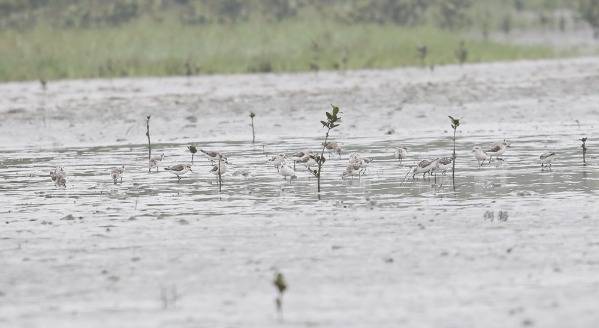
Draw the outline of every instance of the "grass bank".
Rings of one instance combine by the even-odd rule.
[[[556,56],[551,48],[508,45],[488,41],[464,39],[462,34],[430,27],[401,27],[394,25],[361,24],[347,25],[338,22],[289,20],[278,23],[247,22],[229,25],[215,24],[190,26],[167,20],[158,22],[147,19],[142,19],[117,28],[55,29],[42,25],[26,31],[8,30],[0,31],[0,80],[57,79],[132,76],[159,76],[197,74],[297,71],[335,69],[384,68],[421,64],[416,49],[418,45],[426,45],[429,49],[426,64],[438,65],[456,63],[455,52],[461,40],[465,40],[468,51],[468,62],[479,62],[545,58]]]

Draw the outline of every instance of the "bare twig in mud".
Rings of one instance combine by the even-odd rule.
[[[151,142],[150,135],[149,124],[151,116],[149,114],[147,117],[146,123],[147,129],[146,134],[148,141],[148,171],[150,174],[151,170]]]
[[[251,112],[250,113],[251,124],[252,132],[252,142],[254,145],[255,141],[255,134],[254,121],[255,113]]]
[[[189,148],[188,149],[192,155],[192,159],[191,162],[193,165],[194,161],[194,156],[197,152],[197,150],[196,146],[192,145],[191,145],[187,147]]]
[[[453,118],[452,116],[447,116],[450,118],[451,122],[451,126],[453,130],[453,145],[452,166],[452,180],[453,188],[455,191],[455,172],[456,152],[456,131],[460,124],[460,119]]]
[[[277,289],[277,296],[275,300],[276,306],[277,311],[279,315],[279,318],[282,322],[283,318],[283,308],[282,310],[283,302],[283,295],[287,288],[287,284],[284,277],[282,273],[278,272],[275,276],[273,283]]]
[[[329,112],[325,112],[327,120],[325,121],[320,121],[323,127],[327,128],[327,130],[320,155],[312,155],[312,158],[316,161],[317,165],[317,170],[309,170],[317,179],[317,185],[318,197],[320,200],[320,195],[321,187],[320,183],[321,173],[322,167],[325,161],[324,153],[328,140],[329,135],[331,130],[336,127],[340,125],[341,117],[338,116],[339,112],[339,107],[331,104],[332,110]]]
[[[586,155],[587,149],[586,145],[587,137],[584,137],[579,140],[582,142],[582,147],[581,145],[583,156],[583,165],[587,165],[586,160]]]

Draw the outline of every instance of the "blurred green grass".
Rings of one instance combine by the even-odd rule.
[[[374,24],[346,24],[333,21],[291,19],[280,22],[261,22],[251,21],[234,24],[183,25],[175,20],[158,21],[147,19],[140,19],[122,26],[79,29],[63,29],[40,25],[24,31],[0,30],[0,80],[62,79],[131,76],[159,76],[259,72],[293,72],[319,69],[324,70],[374,68],[387,68],[421,64],[416,51],[418,45],[428,46],[426,65],[456,64],[455,51],[462,40],[466,41],[469,62],[483,62],[556,57],[555,51],[547,47],[510,45],[476,39],[465,38],[463,34],[427,26],[408,27]]]

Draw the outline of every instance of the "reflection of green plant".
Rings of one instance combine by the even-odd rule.
[[[193,165],[194,160],[194,156],[197,152],[197,150],[196,146],[192,145],[188,146],[188,149],[192,155],[192,161],[191,161]]]
[[[453,186],[455,190],[455,172],[456,152],[456,131],[457,129],[460,125],[460,119],[453,118],[452,116],[448,116],[451,121],[451,126],[453,130],[453,145],[452,166],[452,176]]]
[[[275,276],[273,283],[277,289],[276,306],[278,313],[282,315],[282,298],[284,293],[287,289],[287,284],[284,277],[282,273],[278,272]]]
[[[328,129],[325,135],[324,142],[322,143],[323,147],[320,155],[313,155],[313,159],[317,162],[317,170],[313,170],[309,171],[317,178],[317,184],[318,194],[320,198],[320,189],[321,191],[320,183],[322,168],[325,161],[324,152],[327,144],[330,131],[334,128],[339,126],[342,118],[338,116],[339,112],[339,107],[331,104],[332,110],[329,112],[325,112],[327,120],[325,121],[320,121],[323,126]]]

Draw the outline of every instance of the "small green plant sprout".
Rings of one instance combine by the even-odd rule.
[[[147,129],[146,134],[148,141],[148,171],[150,174],[152,166],[151,151],[151,146],[150,133],[149,124],[151,116],[152,115],[148,115],[146,119],[146,125]]]
[[[280,317],[281,318],[282,318],[282,314],[283,296],[284,293],[287,289],[287,283],[282,273],[278,272],[275,276],[273,283],[277,290],[277,296],[275,300],[277,312],[279,313]]]
[[[254,112],[250,112],[250,114],[249,116],[251,120],[251,124],[250,125],[252,129],[252,142],[254,145],[255,141],[255,134],[254,121],[254,117],[256,116]]]
[[[47,87],[47,80],[43,78],[41,78],[39,79],[40,85],[43,91],[46,91]]]
[[[192,154],[192,158],[191,162],[193,165],[194,161],[194,156],[197,152],[197,149],[195,145],[191,145],[187,147],[189,148],[188,149],[191,154]]]
[[[329,135],[331,130],[339,126],[341,121],[341,117],[339,115],[340,111],[338,106],[331,105],[332,108],[330,112],[325,112],[326,116],[326,121],[320,121],[323,127],[327,129],[324,140],[322,144],[322,149],[320,155],[312,155],[313,159],[317,162],[317,170],[309,170],[317,179],[317,186],[318,196],[320,199],[321,184],[320,186],[322,168],[326,160],[324,154],[328,141]]]
[[[586,165],[586,155],[587,149],[586,145],[587,137],[584,137],[579,140],[582,142],[581,149],[582,147],[583,159],[583,165]]]
[[[465,42],[463,41],[461,41],[458,48],[455,52],[456,59],[457,59],[460,65],[462,65],[467,61],[468,57],[468,50],[466,49]]]
[[[453,187],[455,191],[455,172],[456,152],[456,133],[457,129],[460,125],[460,119],[457,119],[451,116],[448,116],[451,121],[451,126],[453,130],[453,151],[452,160],[453,158],[452,165],[452,177]]]
[[[426,45],[422,45],[417,47],[418,57],[420,61],[421,66],[425,66],[426,56],[427,58],[428,52],[428,48]]]

